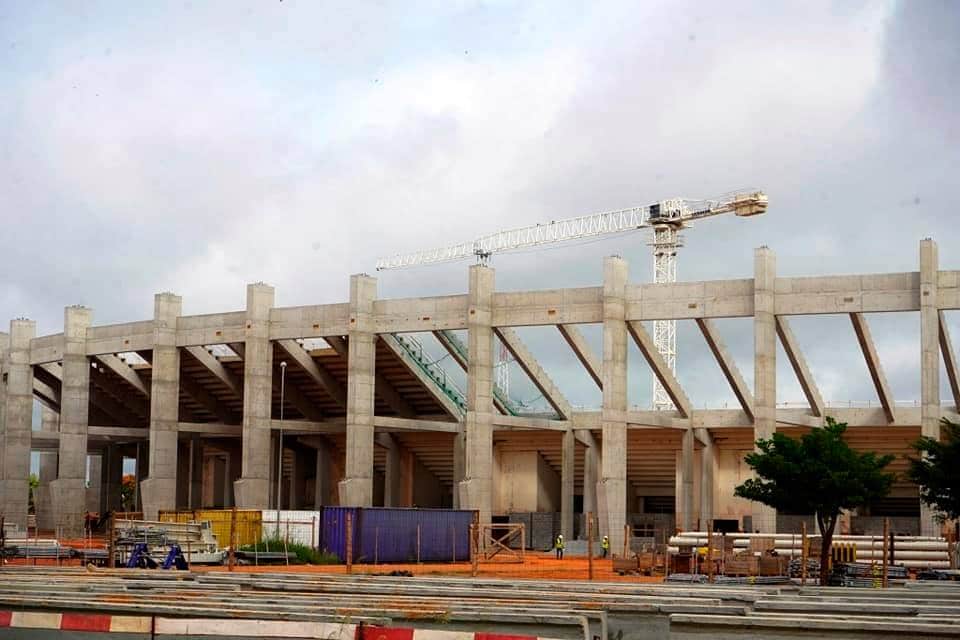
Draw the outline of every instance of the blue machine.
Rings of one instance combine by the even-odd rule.
[[[126,568],[155,569],[159,567],[165,570],[173,568],[179,570],[187,570],[188,566],[181,549],[178,545],[172,543],[166,557],[160,566],[149,554],[148,548],[146,543],[137,543],[134,547],[126,563]]]

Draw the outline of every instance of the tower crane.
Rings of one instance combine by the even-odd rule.
[[[497,232],[455,245],[395,255],[378,260],[376,270],[401,269],[461,260],[475,256],[479,264],[487,264],[494,254],[561,242],[644,229],[652,229],[651,245],[654,258],[654,282],[659,283],[676,282],[676,257],[678,248],[683,246],[681,231],[697,221],[721,214],[732,213],[743,218],[763,214],[767,208],[769,198],[760,190],[745,190],[726,194],[717,198],[705,200],[673,198],[642,206],[597,213]],[[671,371],[676,372],[676,320],[656,320],[654,324],[654,342]],[[653,403],[655,409],[672,409],[673,404],[658,379],[654,376]]]

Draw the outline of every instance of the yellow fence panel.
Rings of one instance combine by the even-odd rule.
[[[221,547],[228,547],[230,543],[230,531],[232,515],[232,510],[208,509],[206,510],[172,511],[161,511],[159,515],[160,521],[181,523],[211,521],[211,529]],[[261,540],[261,510],[244,510],[238,509],[236,513],[235,528],[235,539],[238,547],[255,544]]]

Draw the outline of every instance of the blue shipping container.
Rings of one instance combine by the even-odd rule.
[[[350,513],[353,520],[353,561],[359,563],[436,562],[467,561],[470,549],[469,531],[474,519],[474,511],[439,509],[363,508],[324,507],[321,546],[329,552],[337,555],[341,561],[346,561],[346,514]]]

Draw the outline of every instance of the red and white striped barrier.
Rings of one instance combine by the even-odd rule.
[[[366,625],[268,620],[171,618],[101,614],[0,611],[0,628],[42,629],[63,631],[140,633],[158,636],[176,636],[181,635],[221,637],[226,636],[337,640],[550,640],[531,636],[385,627]]]

